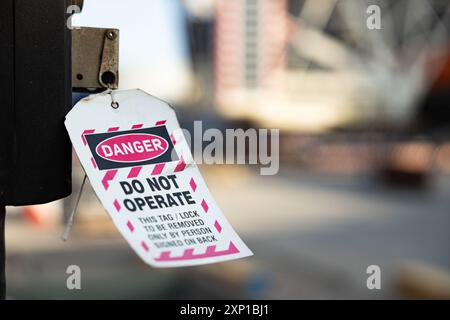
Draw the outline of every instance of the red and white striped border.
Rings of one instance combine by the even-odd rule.
[[[107,170],[102,180],[102,184],[105,190],[109,190],[110,182],[116,178],[118,172],[118,168],[113,170]],[[142,167],[132,167],[128,175],[128,178],[135,178],[142,172]],[[153,175],[161,174],[163,170],[166,165],[165,163],[155,165],[151,173]],[[85,135],[94,134],[96,129],[87,129],[82,132],[81,138],[84,145],[87,146],[87,141]],[[185,166],[184,160],[182,158],[177,164],[175,170],[184,170]],[[118,213],[122,210],[121,206],[118,200],[116,198],[113,202],[114,207]],[[135,227],[129,219],[126,224],[126,225],[130,233],[134,233]],[[145,124],[139,123],[131,126],[131,130],[141,129]],[[145,241],[141,241],[141,246],[145,252],[149,252],[149,247]],[[111,127],[107,129],[107,132],[115,132],[120,130],[120,127]],[[160,120],[155,123],[155,126],[165,125],[167,121],[165,120]],[[95,161],[94,157],[91,157],[91,162],[94,168],[97,169],[97,165]],[[173,137],[173,134],[170,136]]]
[[[208,246],[205,253],[194,254],[194,249],[185,249],[182,256],[174,257],[171,256],[171,251],[165,251],[160,254],[160,257],[155,259],[155,261],[163,262],[188,260],[214,257],[239,253],[239,251],[231,240],[228,249],[224,250],[217,250],[216,245]],[[102,184],[106,191],[109,190],[110,182],[116,178],[119,169],[115,169],[106,171],[106,172],[102,180]],[[146,174],[155,175],[159,175],[174,162],[170,163],[164,163],[156,164],[152,167],[151,172],[146,172]],[[128,179],[136,178],[143,173],[143,166],[137,166],[131,168],[127,176]],[[181,155],[180,158],[175,164],[172,172],[179,172],[184,170],[188,166]],[[84,145],[87,145],[86,135],[95,133],[95,129],[88,129],[83,132],[81,137]],[[126,227],[132,235],[135,231],[135,227],[130,220],[127,220]],[[217,219],[214,221],[214,227],[219,234],[223,231],[222,227]],[[117,198],[115,199],[113,205],[117,212],[120,213],[122,208]],[[209,207],[205,199],[202,199],[201,206],[205,213],[208,213]],[[193,192],[195,193],[197,189],[197,185],[192,177],[189,184]],[[148,244],[144,241],[141,241],[141,247],[146,253],[150,251]],[[155,126],[165,125],[167,121],[165,120],[160,120],[155,123]],[[141,129],[144,125],[140,123],[132,126],[131,129]],[[107,132],[115,132],[121,129],[119,127],[108,128]],[[176,141],[173,132],[170,136],[173,144],[175,145],[177,141]],[[90,158],[94,169],[98,169],[93,157]]]
[[[171,255],[171,251],[165,251],[161,252],[160,257],[154,260],[161,262],[178,261],[207,258],[215,257],[233,254],[236,254],[240,252],[231,240],[228,249],[224,250],[217,250],[216,245],[208,246],[205,253],[194,254],[194,249],[185,249],[182,255],[173,257]],[[206,200],[202,198],[201,205],[206,215],[209,211],[209,207]],[[193,192],[195,193],[198,187],[197,184],[193,178],[191,178],[189,184]],[[217,219],[214,221],[214,226],[219,234],[221,233],[223,229],[221,225]]]

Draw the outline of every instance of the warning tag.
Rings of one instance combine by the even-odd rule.
[[[83,99],[66,116],[65,124],[75,150],[96,193],[118,229],[134,250],[147,264],[156,267],[169,267],[198,265],[235,259],[253,255],[231,227],[210,193],[193,159],[188,145],[180,129],[175,113],[168,104],[151,96],[140,90],[114,91],[113,96],[119,107],[115,109],[111,107],[112,96],[107,93],[96,94]]]

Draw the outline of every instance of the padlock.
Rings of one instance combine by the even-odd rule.
[[[71,106],[71,69],[70,30],[65,26],[68,17],[67,8],[74,2],[66,0],[4,0],[0,12],[0,137],[0,205],[24,205],[45,203],[68,196],[71,192],[71,145],[64,127],[64,118]]]

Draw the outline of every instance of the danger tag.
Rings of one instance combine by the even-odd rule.
[[[72,109],[66,117],[65,125],[76,152],[93,188],[118,229],[136,253],[148,264],[155,267],[169,267],[198,265],[236,259],[252,255],[252,253],[232,228],[211,195],[193,159],[188,145],[180,129],[175,113],[168,104],[151,96],[140,90],[114,91],[114,99],[119,105],[118,109],[111,108],[111,95],[107,93],[96,94],[83,99]]]

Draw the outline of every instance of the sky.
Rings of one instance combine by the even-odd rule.
[[[176,0],[85,0],[82,13],[77,17],[73,17],[73,25],[78,26],[113,28],[120,28],[119,69],[119,89],[130,89],[139,88],[162,99],[172,102],[179,102],[189,93],[192,83],[192,75],[189,56],[187,32],[185,25],[185,12],[180,2]]]

